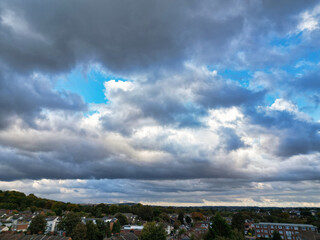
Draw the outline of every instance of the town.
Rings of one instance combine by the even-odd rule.
[[[20,192],[12,191],[0,191],[0,239],[25,240],[37,239],[64,240],[163,240],[192,240],[229,239],[233,240],[270,239],[299,240],[320,239],[319,229],[320,225],[320,208],[275,208],[241,207],[170,207],[149,206],[140,204],[77,204],[61,202],[39,198],[32,194],[26,195]]]

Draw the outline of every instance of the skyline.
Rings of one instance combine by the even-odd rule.
[[[151,2],[147,0],[93,1],[42,1],[2,0],[0,7],[0,189],[20,191],[51,199],[81,203],[106,203],[139,202],[146,204],[185,206],[239,206],[320,207],[320,30],[320,4],[316,1],[245,1],[235,0],[222,1],[166,0]]]

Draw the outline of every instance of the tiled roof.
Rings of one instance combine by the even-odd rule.
[[[28,224],[20,224],[22,225],[17,225],[16,230],[18,231],[19,230],[23,230],[28,228]]]
[[[16,234],[9,233],[5,234],[0,234],[0,240],[67,240],[70,238],[66,237],[54,236],[36,235],[32,235]]]
[[[138,238],[134,233],[128,232],[126,233],[121,233],[120,236],[114,236],[109,238],[105,238],[105,240],[138,240]]]

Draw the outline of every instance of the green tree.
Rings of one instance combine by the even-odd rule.
[[[40,214],[36,216],[32,219],[32,220],[29,227],[29,230],[31,234],[38,234],[40,232],[44,233],[46,228],[47,222],[44,216]]]
[[[274,231],[273,233],[273,237],[272,240],[281,240],[282,239],[280,233],[278,231]]]
[[[237,229],[241,232],[245,231],[244,230],[245,216],[240,212],[235,214],[234,214],[232,218],[232,225],[231,225],[233,229]]]
[[[97,235],[97,239],[99,240],[103,240],[103,239],[106,234],[106,224],[101,220],[97,220],[96,225],[98,229]]]
[[[110,215],[111,213],[112,215],[118,212],[119,212],[119,208],[118,205],[112,204],[109,208]]]
[[[111,237],[111,233],[110,222],[107,222],[106,227],[106,235],[107,237]]]
[[[73,229],[71,234],[70,235],[72,238],[72,240],[83,240],[87,239],[87,230],[86,225],[81,222],[79,222]]]
[[[290,214],[286,212],[284,212],[280,214],[280,217],[286,220],[290,218]]]
[[[81,218],[80,217],[77,213],[71,212],[65,216],[59,224],[58,227],[61,230],[65,231],[67,236],[71,236],[71,234],[76,226],[77,226],[77,224],[81,222]]]
[[[169,215],[163,212],[163,213],[160,214],[159,217],[163,222],[168,223],[170,222],[170,218]]]
[[[87,236],[87,240],[98,240],[98,233],[99,235],[98,231],[99,231],[97,226],[91,221],[87,221],[89,222],[86,222]]]
[[[120,213],[119,213],[115,215],[115,219],[116,217],[120,223],[121,226],[126,225],[128,224],[128,220],[126,216]]]
[[[61,216],[63,211],[65,208],[65,204],[61,202],[56,202],[52,204],[51,209],[51,210],[55,212],[57,216]]]
[[[188,216],[187,215],[185,219],[187,224],[190,224],[192,221],[192,219]]]
[[[184,233],[185,235],[186,231],[185,229],[180,229],[178,232],[178,237],[180,238]]]
[[[120,233],[121,227],[120,222],[118,221],[116,221],[113,226],[112,231],[114,233]]]
[[[35,206],[31,206],[30,209],[30,210],[33,214],[37,209]]]
[[[144,206],[142,205],[138,207],[138,209],[137,213],[139,217],[143,220],[148,221],[152,221],[154,216],[152,207],[150,206]]]
[[[243,233],[238,230],[239,229],[235,229],[232,231],[231,240],[243,240],[245,239]]]
[[[219,237],[230,238],[231,238],[232,234],[231,228],[225,219],[224,220],[218,212],[212,219],[212,222],[208,232],[205,237],[205,240],[213,240]]]
[[[142,231],[140,236],[140,240],[166,240],[166,233],[164,229],[163,225],[159,224],[158,226],[155,222],[148,222],[144,227]]]
[[[181,225],[181,222],[178,220],[177,219],[174,223],[174,229],[178,229]]]
[[[178,220],[182,223],[180,224],[184,224],[184,215],[181,211],[178,216]]]

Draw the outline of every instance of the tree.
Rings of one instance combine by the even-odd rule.
[[[170,216],[169,218],[168,214],[164,213],[161,213],[159,216],[159,217],[163,222],[168,223],[170,222]]]
[[[59,224],[58,227],[61,230],[65,231],[67,236],[71,236],[71,234],[73,231],[73,230],[77,225],[77,224],[81,222],[81,219],[79,215],[75,213],[71,212],[65,216]]]
[[[115,215],[115,219],[116,217],[120,223],[121,226],[126,225],[128,224],[128,220],[126,216],[120,213],[119,213]]]
[[[230,238],[231,238],[232,234],[231,228],[225,219],[224,220],[218,212],[212,219],[212,222],[208,232],[205,237],[205,240],[213,240],[219,237]]]
[[[174,223],[174,229],[178,229],[181,225],[181,222],[178,220],[177,219]]]
[[[56,202],[52,204],[51,209],[51,210],[55,212],[57,216],[61,216],[63,211],[65,208],[65,204],[61,202]]]
[[[38,234],[40,232],[44,233],[46,228],[47,222],[45,218],[45,216],[38,214],[40,215],[35,216],[32,220],[29,227],[29,230],[31,234]]]
[[[200,221],[204,219],[204,217],[202,213],[198,212],[193,212],[192,215],[192,219],[195,221]]]
[[[87,239],[87,229],[85,224],[81,222],[79,222],[73,229],[71,234],[70,235],[72,238],[72,240],[82,240]]]
[[[148,221],[152,221],[153,217],[154,217],[153,210],[151,206],[144,206],[142,205],[138,207],[137,212],[138,216],[143,220]]]
[[[243,240],[245,239],[242,232],[241,232],[237,229],[233,230],[232,233],[231,240]]]
[[[290,218],[290,214],[286,212],[282,212],[280,215],[280,217],[286,220]]]
[[[274,231],[273,233],[273,237],[272,240],[281,240],[282,239],[280,233],[278,231]]]
[[[232,225],[231,225],[233,229],[237,229],[241,232],[245,231],[244,230],[245,216],[240,212],[235,214],[234,214],[232,218]]]
[[[91,221],[89,221],[86,223],[87,235],[87,240],[98,240],[98,229],[96,225]]]
[[[107,229],[106,228],[106,224],[101,220],[97,220],[96,225],[98,229],[97,235],[97,239],[99,240],[103,240],[103,239],[106,234]]]
[[[140,236],[140,240],[166,240],[166,233],[162,224],[158,225],[154,222],[148,222],[144,227],[142,231]]]
[[[111,237],[111,231],[110,226],[110,222],[107,222],[106,227],[106,235],[107,237]]]
[[[184,224],[184,215],[181,211],[178,216],[178,220],[182,223],[180,224]]]
[[[121,222],[117,221],[113,224],[112,231],[114,233],[120,233],[121,227],[120,223]]]
[[[184,229],[180,229],[178,232],[178,236],[180,239],[182,235],[186,233],[186,230]]]
[[[109,208],[109,212],[110,214],[114,214],[118,212],[119,212],[119,208],[118,205],[112,204]]]
[[[192,220],[188,215],[185,219],[186,223],[189,224],[193,221]]]

